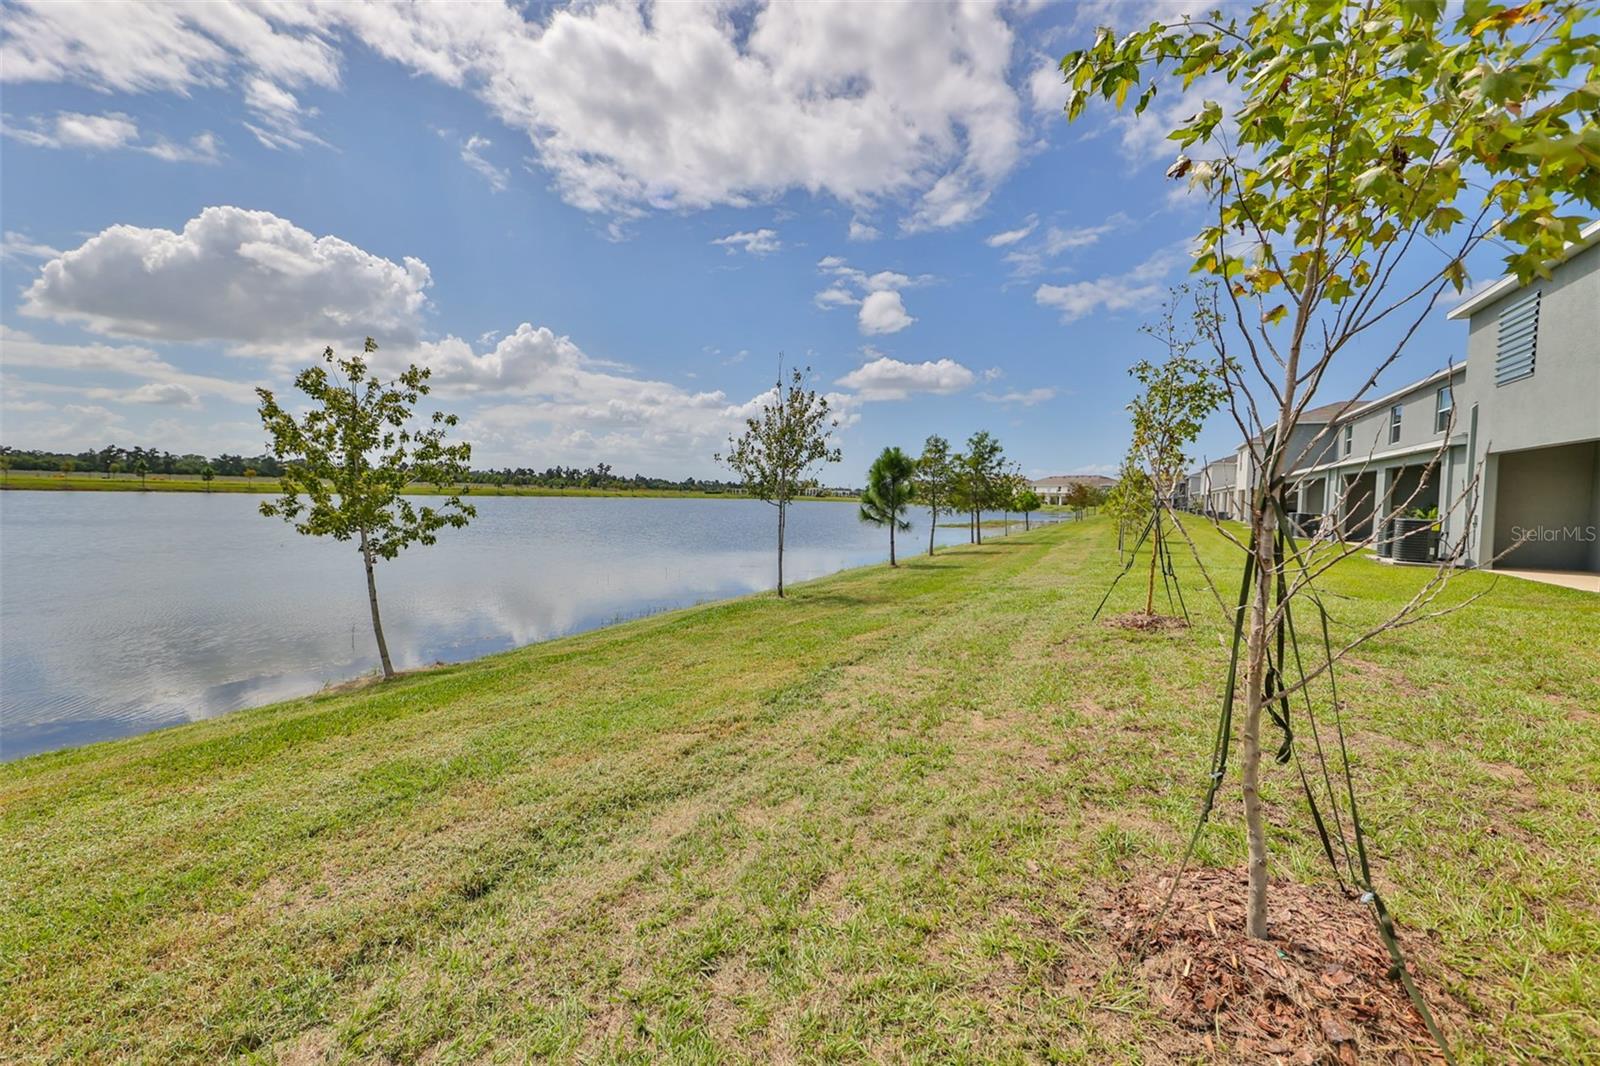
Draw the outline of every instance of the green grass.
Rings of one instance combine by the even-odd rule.
[[[246,493],[271,494],[279,491],[277,478],[261,476],[252,479],[216,476],[209,485],[196,475],[150,475],[142,481],[137,475],[124,473],[110,476],[95,473],[66,475],[41,471],[8,471],[0,490],[35,491],[132,491]],[[465,491],[468,496],[593,497],[635,497],[713,499],[747,499],[742,494],[660,489],[618,489],[554,488],[538,486],[497,486],[490,484],[474,484],[457,488],[445,488],[421,483],[408,486],[408,495],[442,495],[452,491]],[[801,497],[805,500],[838,500],[855,503],[855,497]]]
[[[862,1060],[1119,1062],[1158,1059],[1163,1030],[1146,987],[1118,963],[1088,904],[1106,886],[1172,865],[1192,824],[1225,654],[1215,610],[1187,634],[1141,635],[1090,624],[1088,616],[1116,565],[1109,525],[1095,518],[798,586],[786,603],[767,595],[664,615],[469,663],[0,767],[0,1060],[560,1060],[658,1062]],[[1465,613],[1391,634],[1362,650],[1343,685],[1380,882],[1404,932],[1461,975],[1447,1013],[1464,1062],[1583,1061],[1600,1043],[1600,668],[1600,600],[1578,592],[1465,573],[1445,598],[1491,590]],[[1340,631],[1376,618],[1422,582],[1423,573],[1351,560],[1329,578]],[[1302,879],[1326,876],[1291,773],[1274,767],[1267,784],[1276,874]],[[1242,862],[1241,818],[1232,781],[1200,852],[1207,864]],[[1141,592],[1130,579],[1112,607],[1129,610]]]

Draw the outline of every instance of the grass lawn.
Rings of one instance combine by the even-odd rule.
[[[524,1060],[543,1056],[590,1061],[1162,1061],[1163,1027],[1146,988],[1118,962],[1092,906],[1112,885],[1172,865],[1192,824],[1226,657],[1215,605],[1188,633],[1138,634],[1087,621],[1117,562],[1107,520],[1090,519],[797,586],[786,603],[765,595],[661,616],[370,686],[0,767],[0,1060]],[[1444,1010],[1463,1062],[1594,1061],[1600,1020],[1600,597],[1503,578],[1469,611],[1389,635],[1362,650],[1342,685],[1379,877],[1407,942],[1427,942],[1456,998]],[[1290,770],[1272,767],[1267,781],[1276,874],[1308,881],[1328,876]],[[1341,632],[1376,618],[1424,580],[1424,573],[1352,559],[1329,579]],[[1199,852],[1203,864],[1243,864],[1242,816],[1232,781]],[[1494,580],[1469,572],[1445,596],[1458,600]],[[1140,597],[1131,578],[1110,607],[1127,611]]]

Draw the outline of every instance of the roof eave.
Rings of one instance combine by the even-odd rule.
[[[1451,320],[1458,320],[1467,317],[1510,292],[1523,286],[1514,275],[1506,275],[1484,290],[1448,311],[1446,317]],[[1600,241],[1600,219],[1584,227],[1580,232],[1580,238],[1548,264],[1552,266],[1565,262]]]

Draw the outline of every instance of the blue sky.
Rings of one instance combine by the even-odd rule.
[[[609,463],[622,473],[716,476],[712,455],[774,380],[778,357],[807,366],[840,408],[845,462],[826,479],[851,484],[880,447],[992,429],[1026,473],[1112,472],[1126,446],[1130,363],[1157,353],[1137,330],[1186,271],[1186,240],[1203,225],[1204,203],[1162,177],[1174,154],[1163,133],[1200,103],[1169,94],[1140,122],[1102,109],[1069,126],[1054,61],[1106,21],[1125,26],[1158,5],[589,6],[584,7],[231,5],[126,7],[8,4],[0,47],[5,137],[0,138],[1,441],[14,446],[72,449],[134,443],[210,454],[261,450],[251,386],[282,387],[328,343],[342,348],[375,334],[387,366],[414,359],[434,367],[437,403],[460,414],[478,466]],[[1378,387],[1418,378],[1464,352],[1465,330],[1437,310]],[[1237,431],[1219,415],[1196,450],[1211,457],[1233,448]],[[1346,398],[1364,362],[1356,352],[1324,387],[1327,401]]]

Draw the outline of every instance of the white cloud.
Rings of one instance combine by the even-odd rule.
[[[1039,387],[1027,390],[1010,390],[1001,394],[980,393],[980,398],[988,402],[1006,405],[1016,405],[1031,407],[1054,398],[1058,391],[1052,387]]]
[[[318,237],[271,213],[223,206],[205,209],[178,231],[121,225],[111,227],[46,263],[25,293],[21,309],[26,315],[79,324],[97,333],[174,342],[222,341],[245,353],[314,347],[373,335],[383,343],[414,343],[431,279],[427,265],[414,257],[397,264],[333,236]]]
[[[985,239],[985,243],[990,247],[995,248],[1010,246],[1026,238],[1034,231],[1038,224],[1036,216],[1030,215],[1023,226],[1010,230],[996,233]]]
[[[494,192],[505,191],[509,183],[509,173],[504,169],[496,166],[481,154],[482,149],[490,147],[493,143],[489,139],[476,134],[469,137],[460,150],[461,159],[472,169],[484,177]]]
[[[875,227],[856,218],[852,218],[848,230],[847,239],[853,242],[864,242],[879,239],[880,231]]]
[[[468,342],[452,336],[403,352],[379,353],[386,360],[415,360],[431,367],[437,396],[486,400],[463,417],[463,431],[476,442],[475,462],[525,462],[534,455],[542,461],[581,462],[603,461],[637,469],[709,470],[709,456],[756,411],[771,390],[741,403],[730,400],[723,391],[690,391],[672,383],[637,377],[620,371],[616,363],[588,355],[569,337],[524,322],[487,352],[475,352]],[[850,406],[851,397],[830,396],[841,408]]]
[[[7,327],[0,327],[0,363],[8,372],[20,368],[91,374],[96,382],[103,382],[106,374],[124,375],[153,383],[148,392],[104,389],[85,393],[99,399],[129,399],[138,393],[132,402],[159,402],[152,397],[165,396],[165,402],[172,402],[180,394],[169,389],[176,388],[193,397],[213,396],[236,403],[252,403],[256,400],[251,386],[245,383],[183,371],[145,346],[95,344],[79,345],[42,342],[26,332]]]
[[[256,76],[248,79],[244,87],[244,101],[257,121],[243,123],[263,146],[276,150],[297,150],[308,143],[326,146],[326,142],[304,127],[301,116],[314,117],[317,109],[303,109],[298,99],[293,93],[265,77]]]
[[[1007,80],[1014,38],[1004,6],[977,2],[908,4],[771,4],[736,10],[724,4],[587,3],[531,18],[507,4],[451,5],[128,4],[110,18],[93,5],[23,2],[9,14],[0,62],[6,80],[68,82],[111,91],[184,93],[231,83],[244,94],[262,144],[290,148],[311,137],[299,124],[303,110],[291,89],[338,86],[342,41],[354,38],[387,59],[478,96],[501,122],[526,134],[562,196],[582,209],[625,217],[653,209],[743,205],[802,190],[865,209],[887,202],[906,205],[901,223],[908,231],[955,225],[973,218],[1022,158],[1022,103]]]
[[[929,283],[934,279],[928,275],[913,277],[897,271],[885,270],[871,274],[849,265],[843,257],[830,255],[818,260],[818,270],[836,280],[814,296],[813,301],[819,308],[827,309],[844,306],[859,306],[858,324],[862,333],[872,335],[898,332],[916,321],[906,310],[900,290]]]
[[[736,232],[709,242],[715,245],[725,247],[731,255],[741,248],[750,255],[763,256],[777,251],[783,246],[775,230],[767,228],[751,231]]]
[[[1032,105],[1035,112],[1040,114],[1063,113],[1067,97],[1067,89],[1064,76],[1058,61],[1046,59],[1029,74],[1027,84]]]
[[[885,357],[879,357],[836,380],[836,384],[855,390],[863,401],[906,400],[912,393],[951,394],[967,389],[977,378],[970,369],[949,358],[912,364]]]
[[[200,403],[200,396],[185,385],[175,382],[167,383],[149,383],[138,387],[122,395],[121,399],[125,402],[143,404],[195,407]]]
[[[908,327],[915,322],[915,318],[907,313],[900,292],[889,289],[879,289],[869,293],[862,302],[858,314],[858,324],[862,334],[875,335],[896,333]]]
[[[857,306],[861,301],[848,290],[838,285],[833,285],[818,292],[813,299],[817,306],[824,309],[842,306]]]
[[[1180,256],[1170,251],[1162,251],[1152,256],[1128,272],[1065,285],[1040,285],[1035,293],[1036,304],[1061,310],[1063,322],[1069,322],[1101,309],[1115,311],[1157,305],[1164,293],[1160,283],[1179,262]]]
[[[1133,221],[1122,212],[1116,212],[1098,225],[1074,227],[1049,226],[1040,238],[1006,254],[1005,261],[1013,267],[1013,276],[1023,278],[1035,276],[1045,272],[1051,261],[1067,251],[1093,246],[1103,237],[1130,227]]]
[[[20,261],[55,258],[61,254],[59,250],[49,245],[33,241],[24,234],[6,230],[0,243],[0,258]]]
[[[73,149],[94,152],[131,150],[145,153],[169,162],[216,163],[220,157],[219,144],[215,135],[208,131],[197,135],[187,142],[175,142],[160,136],[147,140],[142,138],[137,122],[128,115],[118,112],[95,114],[61,111],[51,117],[33,116],[25,126],[16,126],[7,116],[3,133],[30,146],[57,149]]]

